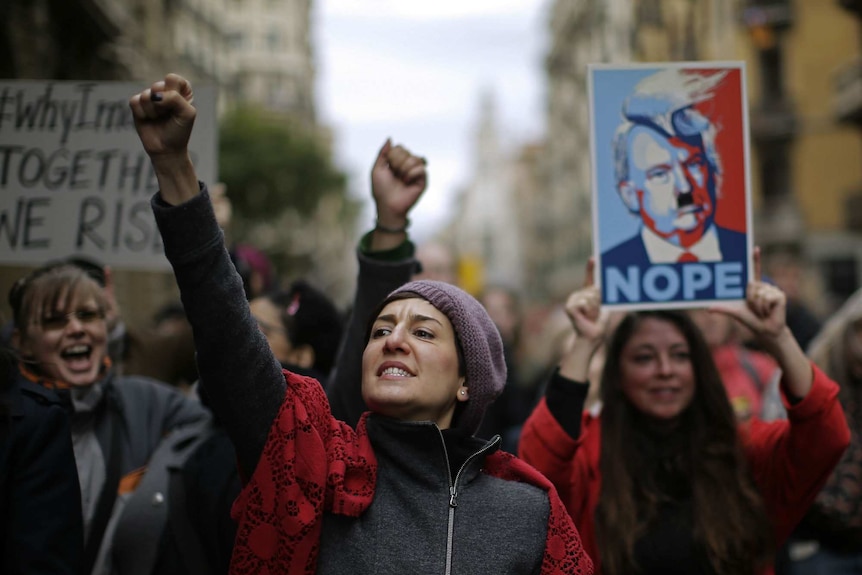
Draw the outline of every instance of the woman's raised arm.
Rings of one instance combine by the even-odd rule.
[[[199,182],[189,156],[187,145],[195,119],[192,87],[186,79],[170,73],[165,79],[129,99],[137,132],[156,172],[160,190],[152,199],[152,206],[164,244],[165,253],[173,268],[185,310],[193,329],[201,385],[215,414],[222,420],[235,446],[241,470],[248,478],[256,466],[272,423],[284,397],[286,384],[280,367],[250,312],[240,277],[230,259],[205,186]]]

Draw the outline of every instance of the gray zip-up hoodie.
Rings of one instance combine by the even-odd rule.
[[[547,528],[549,506],[547,492],[529,484],[504,480],[480,472],[485,458],[499,449],[499,437],[487,442],[448,430],[442,431],[431,422],[402,422],[372,414],[367,420],[367,429],[379,465],[373,504],[358,518],[328,513],[324,518],[317,573],[327,575],[352,575],[358,573],[390,574],[419,573],[479,575],[533,574],[541,571]]]
[[[317,573],[336,574],[473,573],[538,574],[548,562],[548,525],[552,507],[549,499],[553,494],[556,511],[564,509],[549,483],[545,488],[480,472],[489,455],[498,450],[499,439],[487,442],[441,430],[431,422],[400,422],[372,414],[367,420],[368,436],[378,463],[372,503],[357,517],[324,514]],[[247,479],[253,476],[258,465],[274,470],[275,476],[264,480],[270,485],[289,474],[292,462],[262,462],[261,455],[270,432],[289,448],[291,435],[272,425],[286,396],[287,384],[279,366],[250,313],[239,278],[229,258],[206,191],[179,206],[169,206],[154,196],[153,207],[168,257],[173,266],[186,311],[194,331],[201,382],[215,411],[234,443],[241,469]],[[584,553],[570,519],[563,512],[563,530],[554,534],[554,562],[567,561],[578,568],[573,573],[591,573],[591,563]],[[330,416],[324,399],[295,409],[307,414],[312,410],[327,409],[313,415],[316,422]],[[291,516],[306,510],[290,510],[301,503],[291,499],[281,511],[280,522],[290,532]],[[297,452],[295,465],[322,466],[307,459],[339,455]],[[288,534],[281,552],[292,556]],[[273,540],[268,536],[259,542],[268,546]],[[244,557],[243,568],[252,568]],[[284,497],[277,486],[274,495]],[[307,485],[313,493],[319,486]]]

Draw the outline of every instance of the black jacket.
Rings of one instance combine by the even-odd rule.
[[[3,395],[8,412],[0,418],[0,555],[0,571],[5,575],[78,574],[83,550],[83,527],[80,491],[68,417],[55,393],[29,382],[19,380]]]

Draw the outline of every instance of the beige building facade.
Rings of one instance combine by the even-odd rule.
[[[276,112],[287,113],[313,124],[315,117],[314,93],[315,71],[310,33],[312,0],[222,0],[226,3],[225,26],[227,33],[227,85],[231,93],[237,100],[259,103]]]
[[[545,155],[546,197],[553,204],[547,216],[549,258],[546,284],[553,293],[572,283],[592,249],[589,201],[588,107],[584,89],[587,62],[651,62],[697,60],[745,60],[751,134],[750,157],[755,241],[764,248],[766,262],[791,263],[806,285],[794,286],[824,314],[862,284],[862,223],[862,61],[860,57],[860,2],[856,0],[645,0],[612,8],[613,2],[571,2],[559,0],[553,4],[551,19],[551,45],[548,57],[548,129]]]
[[[626,0],[591,0],[579,2],[556,0],[550,10],[550,47],[545,64],[547,75],[547,121],[546,143],[540,159],[545,187],[536,197],[541,211],[533,234],[543,240],[534,243],[527,259],[543,262],[540,277],[534,280],[535,288],[528,293],[533,300],[559,300],[581,281],[585,263],[592,249],[591,183],[589,121],[587,95],[587,64],[596,62],[628,62],[631,57],[632,3]]]
[[[487,92],[480,97],[478,121],[474,131],[472,153],[474,160],[471,181],[461,192],[458,211],[452,228],[457,255],[460,263],[462,287],[476,293],[488,284],[500,284],[519,290],[522,286],[521,231],[518,225],[519,214],[513,193],[513,170],[510,158],[514,150],[505,149],[500,129],[496,103],[493,93]]]
[[[196,85],[207,84],[217,86],[221,112],[242,100],[262,105],[274,112],[288,114],[309,125],[315,125],[314,96],[314,67],[310,33],[312,1],[306,0],[71,0],[60,2],[38,0],[8,0],[0,3],[0,78],[110,81],[115,80],[141,82],[142,87],[170,71],[183,74]],[[117,297],[128,321],[139,325],[149,321],[154,309],[178,296],[171,272],[122,271],[113,273]],[[24,267],[0,266],[0,292],[5,293],[15,280],[30,269]],[[9,310],[0,305],[0,314],[8,317]],[[349,270],[341,283],[347,283],[352,276]],[[344,239],[345,252],[350,251],[349,241]],[[339,264],[347,257],[339,253]]]
[[[859,204],[862,179],[862,140],[859,133],[862,87],[859,54],[859,12],[851,10],[854,2],[831,0],[703,0],[695,3],[684,0],[658,0],[642,3],[636,22],[634,59],[642,61],[684,60],[742,60],[746,63],[751,145],[750,159],[755,242],[762,247],[767,271],[784,278],[787,264],[796,268],[800,284],[783,286],[807,300],[821,315],[829,311],[862,284],[862,223],[852,206]]]

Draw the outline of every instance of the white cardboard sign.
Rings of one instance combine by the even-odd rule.
[[[128,104],[129,97],[148,86],[124,82],[6,81],[0,81],[0,264],[33,265],[72,255],[89,256],[116,269],[169,270],[149,203],[158,186],[151,164],[137,136]],[[195,85],[196,122],[189,148],[199,179],[215,183],[217,171],[217,142],[215,88]]]

